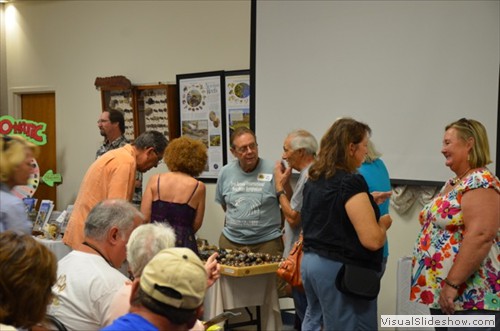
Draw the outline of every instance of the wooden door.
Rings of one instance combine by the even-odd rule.
[[[37,159],[40,170],[40,180],[38,188],[34,195],[38,200],[38,206],[41,200],[46,199],[52,200],[55,205],[53,210],[57,210],[57,190],[55,185],[51,187],[44,183],[41,178],[48,170],[52,170],[54,174],[57,173],[56,151],[56,131],[55,108],[55,93],[41,93],[37,94],[23,94],[21,97],[21,103],[22,119],[31,120],[37,122],[42,122],[47,124],[45,133],[47,138],[47,143],[40,147],[40,154]]]

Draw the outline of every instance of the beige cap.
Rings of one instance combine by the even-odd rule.
[[[200,306],[203,302],[206,290],[207,282],[207,275],[203,263],[199,258],[191,249],[176,247],[162,250],[147,264],[143,271],[140,281],[140,287],[145,293],[161,303],[178,308],[187,309],[194,309]]]

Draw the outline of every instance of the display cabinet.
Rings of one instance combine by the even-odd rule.
[[[99,86],[101,93],[102,111],[111,110],[117,110],[123,113],[125,121],[125,136],[129,141],[133,141],[140,134],[148,130],[155,130],[161,132],[170,140],[179,137],[180,133],[180,126],[178,104],[178,93],[176,84],[158,84],[154,85],[107,86],[103,85]]]
[[[155,130],[161,132],[170,140],[179,137],[179,122],[178,99],[177,85],[161,84],[157,85],[151,85],[135,86],[137,122],[139,134],[148,130]]]

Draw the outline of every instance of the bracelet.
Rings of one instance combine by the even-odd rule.
[[[458,285],[451,283],[446,277],[443,281],[449,286],[457,290],[460,288],[460,285]]]
[[[279,201],[280,196],[282,195],[286,195],[286,194],[285,190],[281,190],[277,192],[276,191],[276,196]]]

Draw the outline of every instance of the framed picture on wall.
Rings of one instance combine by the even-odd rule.
[[[237,128],[243,126],[255,130],[252,125],[254,116],[250,107],[250,77],[249,70],[241,70],[237,71],[225,71],[225,95],[226,117],[226,135],[227,139],[226,143],[227,155],[227,162],[231,161],[235,159],[230,150],[230,138],[233,131]]]
[[[179,95],[180,136],[188,136],[197,140],[201,140],[207,147],[208,153],[208,159],[206,169],[200,176],[200,180],[208,182],[216,182],[220,170],[226,162],[227,154],[226,145],[226,125],[224,71],[209,72],[177,75],[176,78]]]

